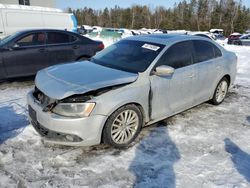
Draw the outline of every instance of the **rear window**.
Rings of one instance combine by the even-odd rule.
[[[215,58],[223,56],[222,55],[221,50],[216,46],[214,44],[214,48]]]
[[[198,40],[194,40],[193,42],[194,44],[194,48],[195,52],[194,61],[196,63],[211,60],[209,59],[214,59],[214,58],[222,56],[222,54],[219,48],[213,44],[207,41]]]
[[[75,36],[64,33],[56,32],[49,32],[48,35],[48,44],[57,44],[70,43],[75,41],[76,40],[78,39]]]
[[[139,41],[125,40],[121,40],[121,41],[112,45],[96,54],[91,60],[93,62],[100,65],[124,71],[137,73],[140,72],[144,72],[158,55],[161,52],[165,45]]]

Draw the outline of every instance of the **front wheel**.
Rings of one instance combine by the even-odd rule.
[[[216,88],[212,99],[211,102],[216,105],[217,105],[221,104],[224,100],[228,91],[229,83],[228,79],[224,78],[222,79],[221,79]]]
[[[143,121],[142,113],[141,112],[139,108],[135,105],[131,104],[120,108],[111,115],[108,119],[105,125],[103,132],[103,139],[104,143],[108,144],[116,148],[120,149],[128,147],[136,138],[138,135],[142,127]]]
[[[90,59],[90,57],[82,56],[84,57],[81,57],[75,61],[85,61]]]

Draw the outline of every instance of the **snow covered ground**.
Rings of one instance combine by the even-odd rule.
[[[168,187],[203,188],[212,187],[245,188],[250,187],[250,89],[250,47],[226,46],[227,49],[236,52],[239,59],[238,66],[238,73],[235,87],[231,89],[224,103],[216,106],[206,103],[142,130],[140,136],[132,148],[124,150],[117,150],[107,146],[83,147],[67,147],[44,144],[39,136],[29,124],[27,118],[26,94],[33,86],[33,81],[24,81],[0,84],[0,188],[23,187],[111,187]],[[107,46],[111,41],[106,41]]]

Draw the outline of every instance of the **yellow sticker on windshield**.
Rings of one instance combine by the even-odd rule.
[[[160,47],[155,45],[149,44],[145,44],[141,47],[143,48],[151,50],[156,51],[159,49],[160,49]]]

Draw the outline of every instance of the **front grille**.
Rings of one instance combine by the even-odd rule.
[[[56,132],[48,129],[42,126],[39,122],[32,120],[31,122],[35,130],[43,137],[47,138],[49,140],[54,141],[75,142],[79,142],[84,141],[81,138],[75,135],[68,134]],[[68,135],[69,136],[73,139],[71,140],[67,139]]]

